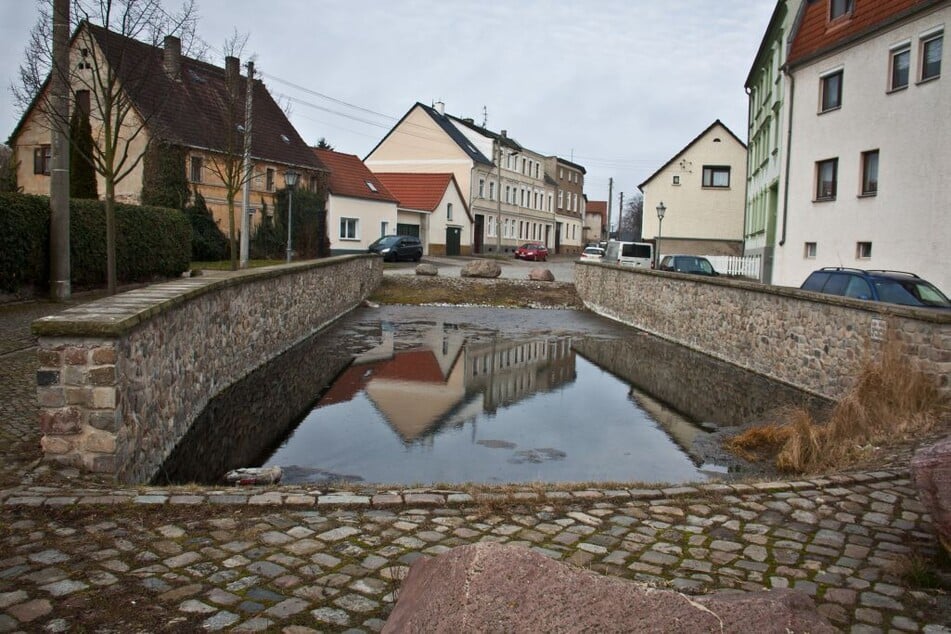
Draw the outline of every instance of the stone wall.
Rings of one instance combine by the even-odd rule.
[[[887,340],[895,341],[916,368],[933,377],[943,390],[951,393],[951,313],[820,295],[795,289],[721,278],[708,278],[580,261],[575,270],[576,291],[587,307],[598,313],[761,374],[829,398],[838,398],[850,387],[864,358],[879,352]]]
[[[130,482],[148,481],[197,417],[215,395],[357,306],[382,280],[382,261],[375,257],[358,255],[243,271],[232,274],[176,280],[89,303],[34,322],[33,331],[39,338],[37,383],[43,449],[48,458]]]

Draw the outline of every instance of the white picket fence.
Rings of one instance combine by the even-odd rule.
[[[721,275],[738,276],[747,277],[753,279],[759,279],[760,275],[761,260],[761,256],[749,256],[745,257],[731,256],[709,256],[704,256],[710,261],[716,271]]]

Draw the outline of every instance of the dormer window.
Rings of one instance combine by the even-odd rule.
[[[853,11],[854,0],[830,0],[830,21],[832,21],[851,15]]]

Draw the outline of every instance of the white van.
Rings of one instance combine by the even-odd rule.
[[[637,242],[631,242],[615,241],[613,240],[608,242],[602,262],[638,268],[651,268],[653,263],[653,246],[651,243]]]

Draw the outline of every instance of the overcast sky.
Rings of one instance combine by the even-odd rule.
[[[470,118],[494,131],[504,129],[523,146],[547,155],[555,154],[585,166],[587,173],[585,189],[590,201],[607,199],[609,177],[614,177],[614,210],[621,190],[628,198],[644,180],[717,118],[746,141],[747,103],[743,85],[775,3],[771,0],[589,0],[559,3],[549,0],[335,0],[197,0],[200,13],[199,34],[209,45],[208,60],[223,67],[222,44],[235,29],[250,36],[241,61],[252,55],[273,95],[290,97],[291,120],[307,143],[315,144],[323,136],[339,151],[364,157],[414,103],[445,102],[447,114]],[[33,0],[0,0],[0,140],[5,141],[19,120],[8,88],[16,76],[37,10]],[[170,10],[178,6],[176,0],[165,0]]]

